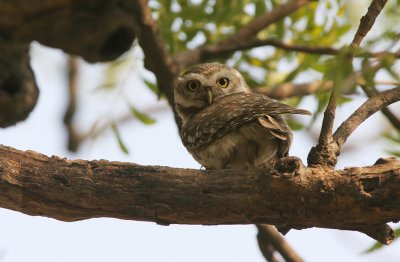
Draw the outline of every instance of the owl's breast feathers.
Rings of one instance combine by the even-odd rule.
[[[290,147],[291,137],[291,132],[285,121],[281,118],[280,114],[300,114],[311,115],[309,111],[301,109],[275,101],[261,94],[249,93],[240,92],[242,93],[234,93],[220,98],[199,112],[184,125],[181,131],[181,138],[186,148],[190,151],[204,147],[221,138],[230,132],[237,129],[246,124],[255,123],[267,129],[275,137],[279,140],[285,141]]]

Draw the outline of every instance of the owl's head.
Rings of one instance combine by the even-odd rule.
[[[174,91],[176,109],[184,124],[199,111],[208,106],[221,97],[229,94],[241,92],[249,92],[249,88],[246,83],[242,75],[236,70],[225,65],[217,63],[205,63],[192,67],[178,78],[178,83]]]

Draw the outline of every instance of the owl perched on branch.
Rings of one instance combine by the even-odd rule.
[[[273,167],[274,163],[280,158],[287,156],[292,139],[292,134],[290,129],[281,114],[301,114],[310,115],[309,111],[301,109],[275,101],[264,95],[251,92],[242,75],[236,70],[222,64],[214,63],[205,63],[193,67],[178,78],[178,83],[174,91],[176,111],[182,120],[181,137],[183,144],[196,160],[207,169],[213,169],[261,167]]]

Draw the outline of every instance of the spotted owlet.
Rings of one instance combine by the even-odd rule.
[[[196,160],[207,169],[213,169],[261,167],[273,167],[274,163],[280,158],[287,156],[292,139],[291,130],[280,114],[311,114],[306,110],[300,109],[275,101],[264,95],[251,92],[242,75],[236,70],[222,64],[214,63],[207,63],[195,66],[182,74],[174,91],[176,110],[182,121],[182,126],[180,134],[183,144]]]

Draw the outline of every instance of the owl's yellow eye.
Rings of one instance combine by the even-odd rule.
[[[229,79],[225,77],[221,77],[223,78],[219,78],[217,81],[218,86],[223,87],[221,88],[225,88],[228,87],[229,83]]]
[[[192,80],[188,82],[187,82],[186,86],[188,90],[192,92],[196,90],[200,87],[200,82],[196,80]]]

